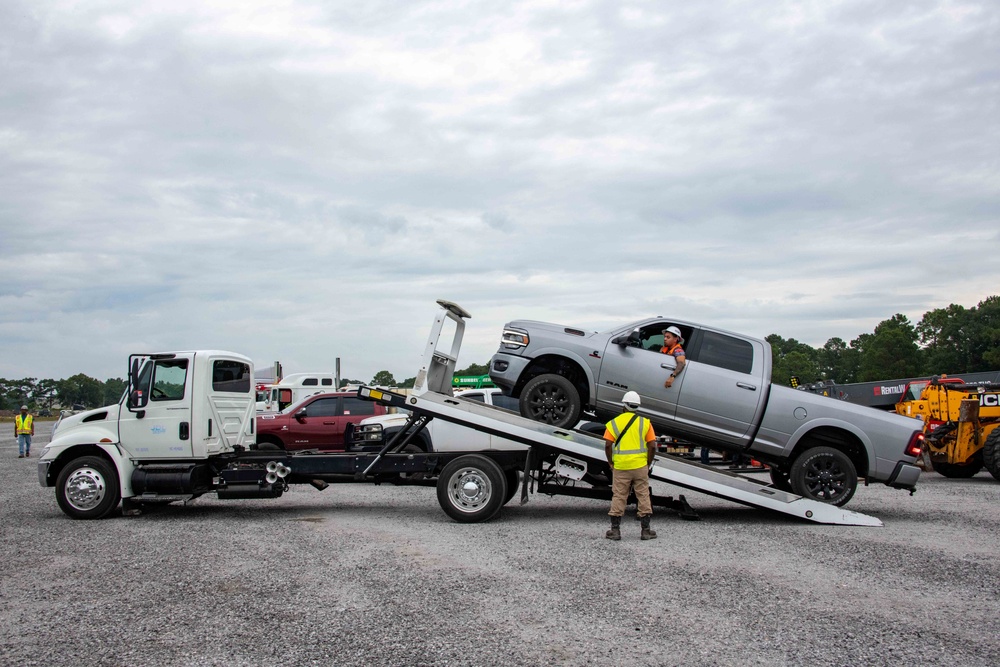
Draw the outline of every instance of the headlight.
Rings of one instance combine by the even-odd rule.
[[[506,329],[503,331],[501,343],[504,347],[515,348],[526,347],[529,343],[529,337],[527,333],[523,331],[514,329]]]
[[[383,428],[381,424],[370,424],[368,425],[362,425],[356,428],[354,431],[353,437],[356,442],[362,442],[381,441],[383,437]]]

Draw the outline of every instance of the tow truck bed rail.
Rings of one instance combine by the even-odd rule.
[[[407,396],[370,387],[360,387],[359,397],[381,402],[388,406],[408,409],[412,414],[413,429],[403,429],[385,448],[397,447],[431,419],[437,418],[520,443],[530,448],[525,472],[533,473],[541,491],[610,498],[610,490],[601,487],[609,482],[603,438],[587,432],[554,427],[527,419],[507,410],[431,391]],[[865,526],[883,526],[877,518],[805,498],[773,487],[760,481],[729,472],[719,470],[670,455],[657,454],[649,476],[656,480],[750,506],[766,509],[817,523]],[[670,498],[660,504],[672,505],[688,518],[693,515]],[[571,490],[574,482],[589,482],[593,491]],[[526,475],[522,482],[522,503],[527,501],[527,490],[531,475]],[[687,506],[682,495],[679,502]]]

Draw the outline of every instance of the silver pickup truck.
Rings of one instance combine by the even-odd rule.
[[[490,361],[490,377],[505,393],[518,398],[521,415],[565,428],[576,424],[584,410],[594,412],[601,422],[618,415],[625,391],[636,390],[642,398],[642,413],[651,418],[658,432],[723,451],[742,452],[769,464],[774,486],[841,507],[851,499],[861,478],[913,491],[921,470],[914,465],[921,448],[921,425],[917,420],[771,384],[771,346],[764,340],[680,320],[656,317],[600,332],[534,321],[514,321],[505,325],[499,350]],[[663,384],[676,367],[675,358],[660,352],[666,326],[677,326],[683,334],[687,365],[668,389]]]

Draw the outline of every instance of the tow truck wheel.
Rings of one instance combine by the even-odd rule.
[[[789,480],[793,492],[806,498],[837,506],[843,506],[852,498],[857,488],[858,478],[855,466],[846,454],[830,447],[817,447],[805,450],[793,463],[789,472]]]
[[[100,519],[109,514],[120,502],[120,492],[117,472],[112,464],[105,459],[95,456],[85,456],[70,462],[60,473],[57,479],[56,490],[57,501],[61,509],[69,516],[76,519]]]
[[[529,381],[521,392],[519,402],[519,409],[522,416],[561,428],[572,428],[579,420],[582,408],[579,392],[569,379],[557,374],[542,374]]]
[[[984,465],[990,473],[995,479],[1000,480],[1000,427],[996,427],[990,433],[985,440],[982,452]]]
[[[505,501],[508,490],[504,473],[497,464],[487,457],[479,455],[465,455],[457,458],[446,465],[440,474],[437,486],[437,496],[442,509],[456,522],[467,523],[487,521],[497,514]]]
[[[932,460],[932,466],[934,471],[945,477],[959,479],[970,478],[976,475],[983,468],[983,461],[976,458],[967,464],[956,464],[944,462],[936,462]]]

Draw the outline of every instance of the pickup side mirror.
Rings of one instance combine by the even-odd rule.
[[[294,416],[297,420],[301,420],[308,416],[306,407],[304,407],[295,412]]]
[[[640,346],[640,335],[638,329],[635,329],[626,336],[619,336],[613,339],[612,343],[622,347],[629,346]]]

